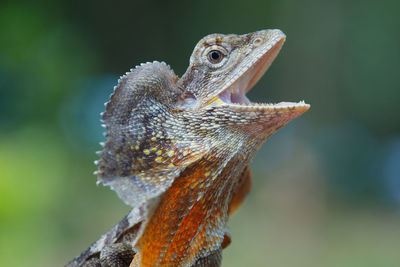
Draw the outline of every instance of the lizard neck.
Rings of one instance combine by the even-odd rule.
[[[226,164],[213,156],[208,156],[185,170],[182,174],[162,196],[160,203],[147,223],[142,234],[135,247],[138,251],[138,255],[135,260],[139,266],[154,266],[158,264],[171,266],[184,263],[191,265],[198,257],[203,257],[212,252],[214,248],[220,247],[226,233],[229,207],[232,197],[233,188],[237,184],[239,176],[247,164],[238,164],[238,159],[231,159]]]

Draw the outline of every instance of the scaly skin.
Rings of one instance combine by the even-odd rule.
[[[127,266],[126,260],[120,260],[120,254],[127,258],[134,257],[129,266],[219,266],[221,261],[221,250],[231,242],[227,227],[228,217],[240,205],[250,188],[251,180],[248,165],[257,150],[272,134],[310,107],[305,103],[253,104],[244,96],[264,73],[277,55],[285,39],[284,34],[278,30],[265,30],[243,35],[230,35],[214,34],[204,37],[196,46],[190,59],[190,66],[180,80],[165,63],[156,62],[143,64],[132,70],[120,79],[102,117],[106,126],[108,139],[97,163],[99,170],[97,174],[100,182],[111,187],[125,203],[134,208],[124,221],[124,227],[116,226],[73,262],[69,266]],[[87,265],[92,260],[95,265]]]

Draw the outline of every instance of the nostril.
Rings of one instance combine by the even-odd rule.
[[[259,45],[261,42],[262,41],[261,38],[257,38],[253,40],[253,44],[255,45]]]

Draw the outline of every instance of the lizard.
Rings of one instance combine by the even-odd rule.
[[[245,95],[264,74],[279,52],[286,38],[282,31],[275,29],[258,31],[242,35],[228,34],[210,34],[200,40],[193,50],[188,68],[180,79],[166,63],[157,61],[140,64],[120,78],[102,115],[107,141],[102,143],[103,151],[98,152],[100,159],[96,161],[98,182],[110,187],[132,210],[124,219],[79,256],[66,266],[221,266],[222,251],[231,241],[228,226],[228,218],[241,204],[251,187],[251,175],[248,165],[256,152],[269,137],[292,120],[308,110],[310,106],[303,101],[272,104],[253,103]]]

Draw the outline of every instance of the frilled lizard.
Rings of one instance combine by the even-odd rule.
[[[133,207],[132,211],[119,223],[67,266],[219,266],[221,261],[221,250],[231,242],[227,224],[229,215],[237,209],[250,189],[251,177],[248,167],[249,162],[261,145],[274,133],[290,121],[310,108],[303,102],[296,103],[284,102],[276,104],[258,104],[250,102],[245,95],[263,75],[278,53],[286,37],[280,30],[264,30],[243,35],[212,34],[201,39],[194,49],[187,72],[179,79],[165,62],[156,62],[141,64],[121,77],[102,116],[108,140],[99,154],[100,160],[96,161],[98,181],[112,188],[125,203]]]

